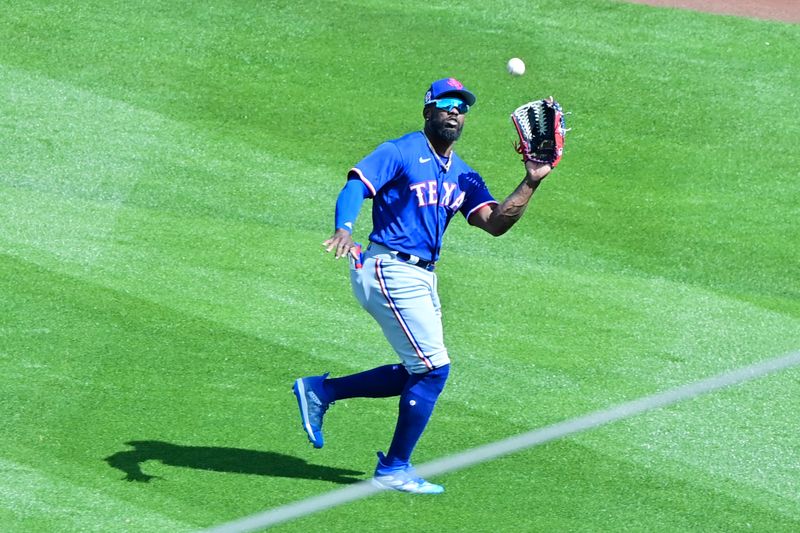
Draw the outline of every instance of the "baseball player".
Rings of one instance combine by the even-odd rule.
[[[503,235],[522,216],[535,190],[552,169],[549,164],[525,161],[525,178],[501,204],[494,199],[480,175],[452,150],[464,127],[465,119],[477,97],[454,77],[434,81],[424,95],[423,129],[383,143],[351,169],[336,202],[334,234],[322,244],[338,258],[349,257],[351,288],[362,307],[377,321],[402,364],[389,364],[349,376],[329,378],[327,374],[296,379],[293,388],[299,406],[303,428],[314,447],[321,448],[324,443],[322,431],[323,418],[330,405],[337,400],[356,397],[399,397],[399,411],[395,431],[386,455],[380,451],[372,482],[380,487],[411,493],[435,494],[445,491],[443,487],[415,476],[410,457],[429,420],[450,372],[450,358],[444,342],[436,270],[444,231],[456,213],[461,213],[469,223],[495,236]],[[372,200],[372,229],[366,249],[353,241],[352,234],[362,203],[368,198]]]

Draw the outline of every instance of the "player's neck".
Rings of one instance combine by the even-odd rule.
[[[449,157],[455,142],[442,139],[431,132],[426,127],[424,133],[430,145],[439,156],[445,157]]]

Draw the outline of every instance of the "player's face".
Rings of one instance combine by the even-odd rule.
[[[455,142],[459,138],[463,128],[465,116],[455,107],[449,110],[442,109],[432,106],[428,110],[428,124],[431,133],[441,139],[448,142]]]

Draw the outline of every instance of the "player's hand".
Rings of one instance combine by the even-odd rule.
[[[344,229],[337,229],[335,233],[330,238],[323,242],[323,244],[326,248],[326,252],[335,252],[335,258],[338,259],[347,255],[350,254],[357,259],[356,254],[355,244],[350,233]]]
[[[525,164],[527,174],[527,178],[533,181],[540,181],[546,177],[552,169],[551,165],[547,163],[542,163],[528,160]]]

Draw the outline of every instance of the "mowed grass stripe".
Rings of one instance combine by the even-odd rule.
[[[6,80],[15,82],[13,105],[20,126],[19,139],[36,136],[38,143],[7,144],[8,159],[18,165],[5,170],[4,212],[7,250],[65,272],[77,267],[83,277],[107,284],[106,276],[129,283],[128,290],[151,290],[154,282],[165,290],[177,292],[165,298],[175,303],[190,298],[189,312],[197,313],[200,307],[183,279],[192,279],[199,293],[207,294],[207,286],[227,287],[240,292],[236,305],[273,303],[266,318],[258,308],[251,313],[237,313],[229,323],[243,319],[259,322],[253,327],[261,327],[272,318],[284,324],[286,306],[296,308],[289,315],[306,310],[302,295],[308,276],[294,267],[310,260],[322,262],[322,228],[329,226],[324,215],[314,216],[314,209],[327,211],[316,199],[326,188],[311,188],[305,179],[321,170],[273,157],[246,144],[224,140],[168,118],[55,81],[6,68]],[[328,285],[338,287],[342,271],[322,270],[336,276]],[[327,318],[339,322],[350,322],[349,318],[332,311]],[[200,251],[215,255],[197,263],[191,258]],[[217,302],[203,306],[219,314],[225,308]],[[303,180],[283,180],[283,176],[303,175]],[[308,216],[298,219],[292,209],[300,210]],[[145,272],[154,274],[154,281],[139,275]],[[321,300],[331,301],[323,288]],[[253,299],[253,288],[264,300]],[[279,198],[268,190],[282,191]],[[142,281],[140,288],[129,286]]]
[[[0,487],[0,523],[15,524],[10,531],[42,530],[49,528],[53,530],[90,531],[192,531],[196,529],[190,524],[181,522],[142,506],[109,496],[101,490],[91,489],[36,468],[0,458],[0,473],[4,480]]]
[[[291,382],[292,361],[301,358],[301,352],[142,300],[124,291],[112,290],[7,257],[0,257],[5,300],[11,313],[2,316],[3,343],[0,364],[6,377],[1,418],[14,429],[14,440],[6,444],[4,456],[28,458],[57,477],[77,480],[104,492],[135,500],[166,515],[185,517],[190,521],[209,521],[215,511],[204,504],[209,499],[230,506],[237,486],[252,485],[251,499],[271,492],[268,487],[279,487],[275,501],[307,495],[309,482],[293,489],[305,471],[316,472],[275,442],[290,426],[287,406],[291,395],[289,388],[271,385]],[[149,456],[139,467],[158,478],[146,487],[125,480],[126,474],[106,459],[128,448],[127,441],[163,441],[176,450],[172,456]],[[211,461],[181,460],[187,445],[205,446]],[[273,457],[288,463],[286,468],[271,466]],[[50,493],[55,506],[61,501],[60,492]],[[247,448],[230,454],[226,448]],[[283,453],[270,454],[275,447]]]
[[[268,146],[255,147],[243,141],[122,100],[109,98],[87,89],[36,73],[0,65],[0,86],[8,95],[8,141],[0,147],[7,163],[2,170],[3,183],[18,188],[93,200],[112,207],[127,204],[175,212],[245,219],[271,225],[288,224],[286,220],[276,216],[276,206],[282,211],[300,208],[319,209],[319,216],[290,221],[321,229],[322,208],[315,201],[335,193],[336,184],[311,186],[307,176],[326,175],[322,168],[271,154]],[[302,173],[307,178],[302,180],[285,179]],[[280,206],[276,205],[278,198],[269,193],[280,191]]]

